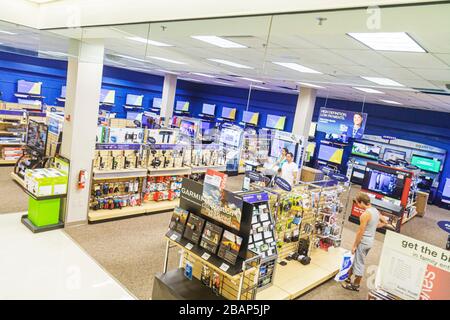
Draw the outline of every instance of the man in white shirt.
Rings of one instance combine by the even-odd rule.
[[[292,187],[296,184],[297,180],[298,172],[298,167],[296,163],[293,160],[294,157],[292,153],[290,153],[290,152],[286,154],[286,161],[283,165],[281,169],[281,177],[289,183]]]

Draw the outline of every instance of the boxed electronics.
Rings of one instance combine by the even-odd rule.
[[[50,168],[45,169],[40,169],[26,170],[25,177],[25,185],[28,190],[32,193],[37,196],[46,196],[66,194],[67,192],[68,175],[56,169]]]
[[[109,134],[108,143],[123,144],[136,144],[143,143],[144,137],[144,130],[139,128],[117,128],[109,127]]]

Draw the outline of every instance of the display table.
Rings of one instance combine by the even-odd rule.
[[[311,256],[311,263],[306,266],[297,261],[287,261],[287,265],[283,266],[278,264],[275,274],[274,283],[272,286],[257,293],[256,300],[291,300],[295,299],[332,278],[338,273],[342,260],[342,256],[345,250],[341,248],[329,249],[329,252],[319,249],[314,250]]]

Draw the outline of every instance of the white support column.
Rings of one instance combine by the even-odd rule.
[[[65,107],[65,121],[63,131],[63,138],[61,154],[70,160],[70,169],[65,224],[74,224],[86,222],[89,205],[91,173],[96,140],[99,103],[103,70],[104,44],[74,42],[73,47],[77,57],[70,57],[68,62],[67,83],[67,95]],[[86,170],[86,183],[84,189],[78,189],[78,178],[80,170]]]
[[[173,74],[166,74],[164,79],[164,83],[163,88],[162,97],[161,116],[165,118],[165,123],[164,121],[165,126],[169,126],[170,119],[173,115],[177,82],[177,76]]]
[[[315,89],[302,87],[298,98],[295,115],[293,126],[293,133],[301,136],[308,137],[313,115],[316,99],[317,90]]]

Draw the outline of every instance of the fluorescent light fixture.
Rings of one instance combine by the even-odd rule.
[[[161,61],[170,63],[175,64],[179,64],[183,65],[187,63],[183,62],[182,62],[166,58],[153,56],[148,56],[148,58]]]
[[[250,78],[246,77],[241,77],[238,79],[246,80],[252,82],[259,83],[263,83],[263,81]]]
[[[194,72],[191,74],[196,75],[209,78],[215,78],[215,76],[207,74]]]
[[[371,33],[346,33],[351,37],[359,41],[374,50],[385,51],[417,52],[426,52],[420,45],[405,32],[375,32]]]
[[[385,93],[374,89],[369,88],[357,87],[353,87],[354,89],[368,93],[380,94],[384,94]]]
[[[387,78],[377,77],[369,77],[361,76],[361,78],[372,82],[380,85],[393,86],[400,86],[402,87],[405,86],[393,80]]]
[[[244,65],[240,64],[226,60],[218,59],[207,59],[207,60],[230,66],[237,68],[246,69],[252,69],[254,68]]]
[[[274,64],[282,66],[296,71],[306,73],[310,73],[321,74],[321,72],[317,71],[307,67],[301,65],[296,63],[286,62],[273,62]]]
[[[270,90],[270,88],[262,86],[254,85],[252,85],[251,88],[255,88],[265,90]]]
[[[131,60],[142,62],[147,62],[146,60],[133,57],[125,55],[118,54],[114,54],[114,56],[126,59]]]
[[[217,36],[191,36],[191,38],[192,38],[223,48],[248,48],[245,46],[237,43]]]
[[[153,46],[164,47],[169,47],[174,46],[169,44],[168,44],[152,40],[139,37],[127,37],[127,39],[134,41],[143,43],[148,44]]]
[[[401,105],[403,104],[395,101],[389,100],[380,99],[380,101],[390,104],[397,105]]]
[[[202,81],[197,79],[189,78],[178,78],[178,80],[188,81],[195,82],[204,82]]]
[[[232,84],[227,82],[219,81],[213,81],[214,83],[223,85],[232,86],[234,85]]]
[[[38,53],[47,55],[58,56],[65,57],[69,55],[67,54],[62,52],[48,51],[39,50]]]
[[[3,30],[0,30],[0,33],[10,35],[15,35],[18,33],[15,33]]]
[[[300,84],[302,86],[314,88],[321,89],[319,88],[323,88],[325,87],[313,84],[302,82],[298,82],[298,84]]]
[[[157,70],[157,71],[170,74],[178,75],[179,73],[172,71],[160,69]]]

